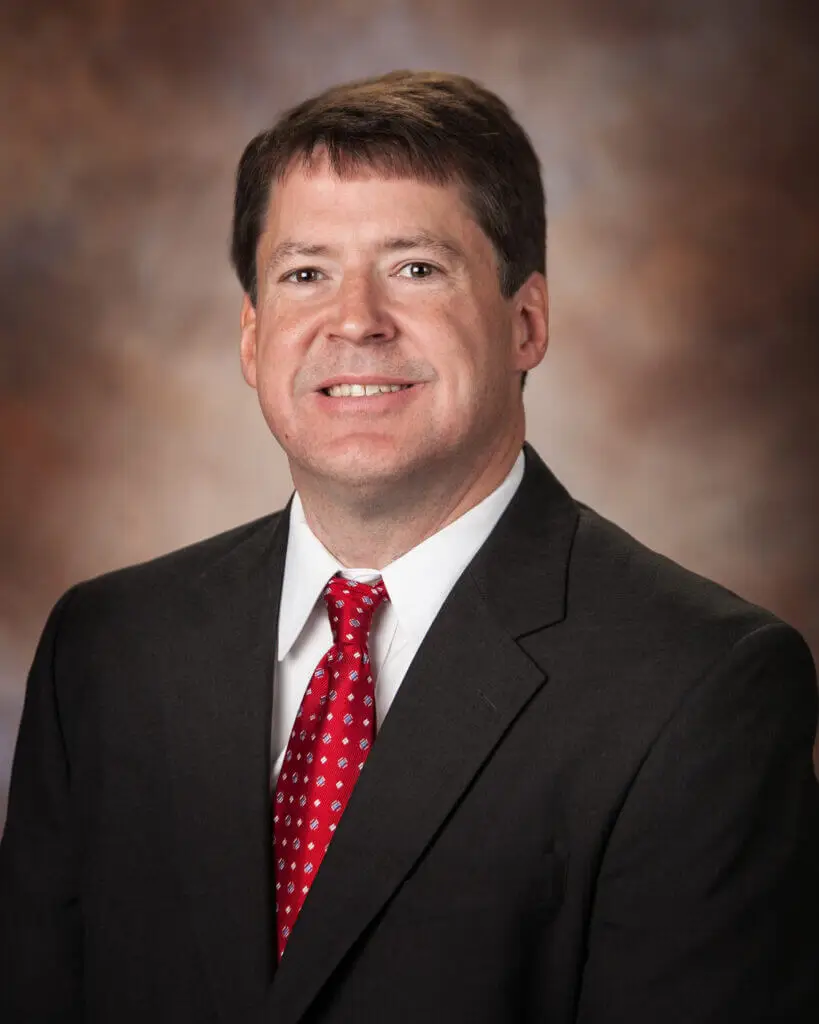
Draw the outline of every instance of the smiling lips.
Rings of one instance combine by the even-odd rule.
[[[407,390],[412,384],[338,384],[322,389],[323,393],[333,398],[356,397],[368,397]]]

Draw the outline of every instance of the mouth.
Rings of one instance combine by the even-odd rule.
[[[350,384],[342,383],[318,389],[325,395],[332,398],[350,398],[372,397],[380,395],[395,393],[407,390],[415,385],[407,383],[399,384],[377,383]]]

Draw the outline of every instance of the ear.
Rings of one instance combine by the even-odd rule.
[[[547,350],[549,334],[549,304],[547,283],[544,275],[538,272],[533,272],[520,288],[513,299],[515,316],[514,349],[515,369],[522,371],[531,370],[541,362]]]
[[[243,375],[247,383],[252,387],[256,387],[257,322],[256,307],[246,293],[243,298],[240,321],[241,328],[240,357]]]

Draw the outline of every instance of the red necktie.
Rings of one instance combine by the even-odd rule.
[[[374,611],[388,596],[380,577],[370,584],[333,576],[324,592],[334,643],[315,668],[298,711],[276,787],[273,806],[278,958],[281,958],[296,919],[375,738],[375,698],[367,644]]]

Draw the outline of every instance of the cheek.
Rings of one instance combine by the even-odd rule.
[[[450,334],[450,343],[440,355],[441,368],[450,376],[459,394],[471,396],[493,390],[497,384],[503,358],[500,337],[487,332],[486,324],[477,321],[467,324],[459,324],[457,330]]]
[[[292,377],[303,360],[304,345],[302,332],[292,323],[281,317],[271,317],[265,324],[265,328],[260,338],[257,353],[257,375],[266,378],[271,386],[276,387]]]

